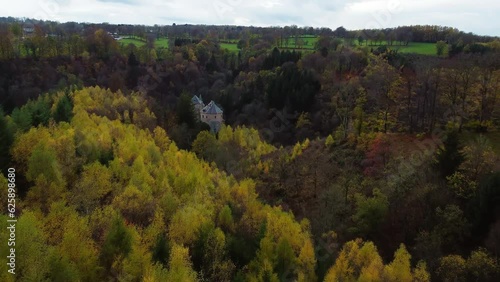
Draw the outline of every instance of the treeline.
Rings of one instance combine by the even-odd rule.
[[[467,33],[451,27],[431,25],[416,25],[414,26],[404,26],[395,28],[375,29],[367,29],[355,31],[350,31],[346,37],[350,37],[354,38],[361,37],[365,40],[386,40],[391,43],[396,41],[401,42],[421,42],[434,43],[438,41],[444,41],[450,44],[461,42],[466,45],[472,43],[487,43],[498,39],[497,37],[484,35],[482,36],[471,33]]]
[[[207,38],[215,40],[230,40],[247,39],[252,35],[256,35],[267,40],[277,37],[284,39],[291,37],[310,36],[325,36],[348,39],[362,36],[366,39],[371,40],[382,34],[390,41],[409,41],[434,43],[438,41],[443,41],[454,43],[460,40],[467,44],[474,42],[484,43],[494,41],[498,37],[483,35],[477,35],[470,32],[462,31],[452,27],[432,25],[423,25],[401,26],[392,28],[376,29],[348,30],[341,26],[335,29],[324,27],[301,27],[294,25],[279,27],[256,27],[213,25],[197,25],[177,23],[170,25],[155,25],[151,26],[141,25],[98,23],[82,23],[72,22],[62,23],[30,19],[0,18],[0,23],[7,24],[19,24],[23,27],[40,27],[46,34],[82,33],[86,30],[91,29],[95,30],[102,29],[110,33],[120,35],[131,35],[145,39],[149,36],[156,38],[164,37],[179,38],[193,38],[201,40]]]

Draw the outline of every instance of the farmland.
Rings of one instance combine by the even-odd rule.
[[[146,43],[146,41],[141,38],[129,37],[125,37],[121,39],[120,38],[119,43],[122,44],[126,45],[133,44],[137,47],[141,47],[145,45]],[[168,38],[160,38],[155,41],[155,47],[158,48],[168,48],[168,44],[169,44]]]
[[[399,42],[395,42],[391,45],[388,41],[375,42],[371,41],[367,43],[367,41],[360,45],[358,41],[353,42],[358,46],[367,46],[371,48],[375,49],[382,46],[386,46],[387,48],[392,50],[396,50],[401,53],[412,53],[424,55],[436,55],[436,50],[435,43],[413,42],[409,42],[408,45],[399,44]]]
[[[367,46],[370,48],[377,48],[381,46],[387,46],[389,49],[396,50],[401,53],[412,53],[424,55],[429,55],[436,56],[436,48],[434,43],[411,42],[407,45],[400,45],[395,43],[391,46],[388,41],[374,42],[372,41],[361,44],[356,40],[352,43],[357,46]],[[290,37],[278,43],[278,48],[310,51],[314,50],[319,37],[311,35],[305,35],[296,38],[294,37]],[[127,36],[119,40],[120,43],[124,45],[133,44],[138,47],[142,47],[146,44],[145,40],[141,38]],[[236,52],[239,50],[237,46],[237,40],[230,40],[219,43],[221,49],[225,49],[231,52]],[[169,48],[169,38],[159,38],[155,43],[156,48]]]
[[[237,44],[235,43],[221,43],[219,44],[221,49],[226,49],[231,52],[236,52],[240,49],[237,48]]]
[[[426,43],[412,42],[405,46],[391,46],[390,49],[397,50],[401,53],[415,53],[425,55],[436,55],[436,49],[435,44],[431,43]]]
[[[283,40],[282,44],[280,44],[282,48],[297,49],[302,49],[313,50],[315,47],[318,37],[310,35],[304,35],[306,36],[296,37],[298,38],[291,37],[290,36],[288,40]]]

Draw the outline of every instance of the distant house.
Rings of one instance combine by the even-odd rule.
[[[194,95],[191,101],[192,101],[194,107],[197,113],[199,113],[199,118],[201,122],[207,123],[210,127],[212,132],[218,132],[224,122],[223,115],[223,111],[213,100],[205,106],[201,97],[201,95],[199,96]]]
[[[194,107],[197,113],[200,113],[205,106],[201,97],[201,94],[199,97],[196,95],[194,95],[191,100]]]
[[[35,30],[34,27],[23,27],[23,37],[29,37],[33,35]]]

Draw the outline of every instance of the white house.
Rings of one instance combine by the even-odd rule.
[[[213,100],[205,106],[202,100],[201,95],[199,97],[195,95],[191,100],[195,109],[199,114],[200,121],[207,123],[210,127],[212,132],[217,132],[220,130],[221,126],[224,122],[223,115],[223,111]]]
[[[191,100],[192,103],[197,113],[200,113],[205,106],[202,100],[201,95],[199,97],[196,95],[194,95]],[[201,116],[200,117],[201,119]]]

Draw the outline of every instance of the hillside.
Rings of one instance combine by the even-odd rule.
[[[26,175],[28,189],[25,200],[18,206],[19,215],[17,243],[19,250],[17,279],[83,281],[90,281],[127,278],[151,281],[193,281],[203,277],[212,281],[230,281],[234,276],[247,280],[258,279],[279,266],[280,272],[307,281],[314,279],[315,258],[307,222],[298,223],[291,214],[261,203],[257,198],[254,181],[250,180],[239,181],[200,160],[192,153],[178,149],[162,129],[154,126],[155,118],[144,104],[143,98],[135,93],[127,97],[98,88],[86,88],[69,94],[74,103],[72,120],[33,128],[16,136],[12,150],[18,176]],[[12,279],[3,263],[1,273],[3,282]],[[1,185],[6,187],[6,177],[0,176]],[[53,96],[55,103],[65,95]],[[2,189],[2,200],[6,202],[6,195]],[[2,255],[7,256],[7,249],[2,248]],[[4,240],[7,234],[2,230]]]

